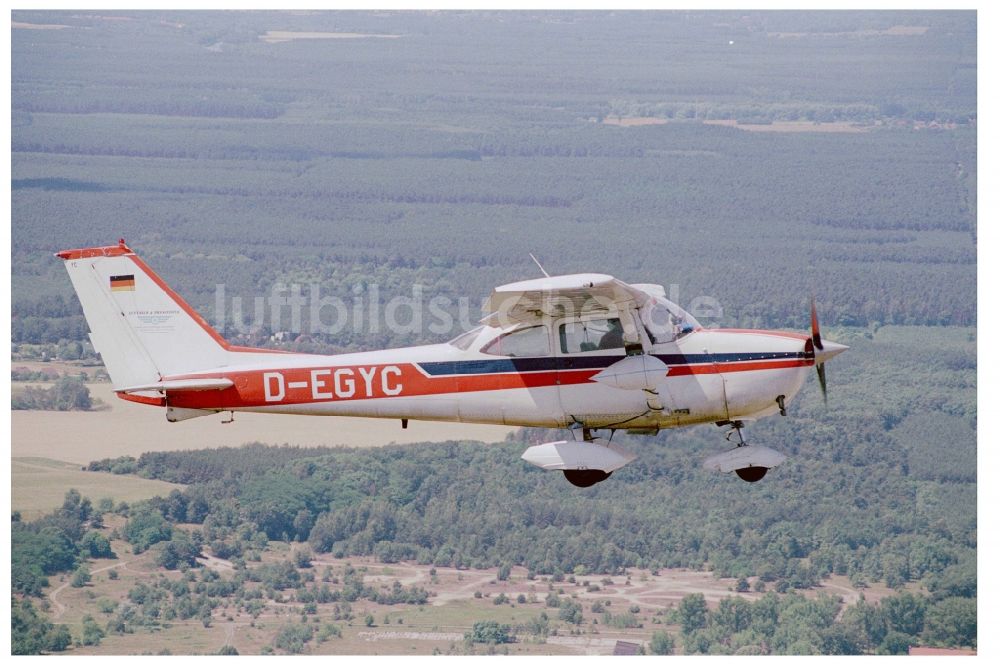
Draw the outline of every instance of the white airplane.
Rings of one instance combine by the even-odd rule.
[[[550,276],[499,286],[492,293],[482,325],[446,343],[339,355],[300,354],[230,345],[121,240],[118,245],[59,251],[81,302],[95,350],[100,353],[119,398],[165,408],[170,423],[221,412],[250,412],[401,419],[404,429],[410,419],[570,429],[572,438],[528,447],[521,458],[546,470],[561,470],[571,483],[584,488],[604,480],[637,457],[610,441],[616,430],[648,434],[664,429],[710,422],[730,428],[726,438],[737,446],[704,461],[708,469],[735,473],[744,481],[757,482],[786,456],[769,448],[745,443],[742,432],[745,422],[781,412],[802,387],[810,368],[815,365],[826,400],[825,362],[848,347],[822,339],[813,305],[811,334],[739,329],[707,329],[666,297],[661,285],[627,284],[603,273]],[[608,438],[596,437],[596,430],[610,430]]]

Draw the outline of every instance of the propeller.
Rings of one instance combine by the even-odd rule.
[[[814,296],[811,300],[811,330],[813,347],[815,351],[819,352],[823,351],[823,341],[821,336]],[[828,406],[827,387],[825,368],[825,363],[818,360],[820,354],[817,354],[817,358],[816,369],[825,406]]]
[[[824,341],[821,335],[814,297],[811,301],[811,341],[815,354],[816,368],[825,406],[828,406],[827,385],[825,370],[825,362],[829,359],[846,350],[849,347],[830,341]]]

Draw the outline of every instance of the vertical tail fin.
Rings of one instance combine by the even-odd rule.
[[[71,280],[82,306],[94,348],[101,355],[115,388],[153,383],[167,376],[212,369],[227,365],[231,349],[222,337],[196,312],[163,282],[122,240],[118,245],[62,251],[55,255],[63,259]]]

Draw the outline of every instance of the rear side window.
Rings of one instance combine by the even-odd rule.
[[[550,354],[549,338],[547,329],[543,326],[534,326],[516,330],[500,336],[483,348],[483,353],[501,356],[515,357],[546,356]]]

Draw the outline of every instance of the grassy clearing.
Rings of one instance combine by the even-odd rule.
[[[116,501],[130,502],[151,497],[158,494],[165,495],[175,488],[184,488],[177,484],[134,477],[82,471],[78,465],[57,460],[35,457],[20,457],[11,459],[12,472],[11,477],[12,490],[11,503],[12,510],[20,511],[25,520],[32,520],[60,506],[67,490],[74,487],[84,496],[95,502],[103,497],[109,497]]]

